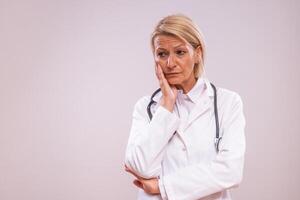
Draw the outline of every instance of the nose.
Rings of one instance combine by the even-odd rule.
[[[168,59],[167,60],[167,67],[170,68],[174,68],[175,67],[175,63],[174,56],[173,55],[169,55]]]

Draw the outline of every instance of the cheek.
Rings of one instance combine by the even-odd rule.
[[[157,59],[154,61],[162,66],[163,66],[167,63],[161,59]]]
[[[155,59],[155,63],[160,65],[162,68],[164,72],[166,70],[164,70],[167,64],[167,61],[160,59]]]
[[[195,64],[191,58],[189,58],[181,60],[181,67],[185,74],[190,74],[191,71],[193,71],[194,64]]]

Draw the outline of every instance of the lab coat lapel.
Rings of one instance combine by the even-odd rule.
[[[214,92],[209,80],[205,78],[204,77],[205,86],[205,90],[203,94],[202,94],[200,98],[196,103],[195,107],[194,108],[191,112],[188,118],[188,122],[185,127],[184,130],[189,127],[191,123],[193,123],[196,119],[202,115],[207,111],[210,109],[213,109],[213,104]],[[160,91],[153,99],[156,103],[157,101],[156,108],[159,104],[158,103],[162,97],[162,93]]]
[[[205,80],[205,86],[206,88],[204,92],[200,98],[191,112],[188,119],[188,124],[187,122],[186,128],[190,126],[191,122],[192,124],[193,122],[207,111],[213,108],[213,90],[208,80]]]

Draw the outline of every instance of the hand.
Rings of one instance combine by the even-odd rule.
[[[170,85],[165,77],[162,69],[160,65],[157,62],[156,68],[155,66],[156,75],[159,81],[159,83],[163,96],[160,102],[160,105],[164,107],[171,112],[173,111],[177,96],[178,92],[175,86]]]
[[[131,174],[137,178],[133,182],[136,186],[142,189],[147,193],[153,195],[161,194],[160,193],[158,184],[158,180],[157,178],[153,178],[147,179],[141,177],[135,173],[135,172],[131,170],[125,165],[125,171]]]

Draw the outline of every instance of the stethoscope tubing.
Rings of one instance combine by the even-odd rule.
[[[219,152],[219,144],[222,137],[220,137],[219,130],[219,119],[217,105],[217,90],[214,84],[210,83],[214,91],[214,114],[215,118],[216,134],[214,144],[215,144],[215,148],[217,153]],[[151,110],[151,106],[156,102],[153,99],[155,95],[161,91],[161,90],[159,87],[151,96],[150,101],[147,107],[147,113],[150,120],[151,121],[153,116]]]

